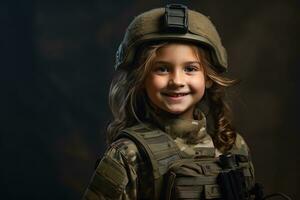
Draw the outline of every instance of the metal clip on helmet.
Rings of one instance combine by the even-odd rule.
[[[122,42],[121,43],[116,54],[116,58],[115,69],[121,69],[130,68],[137,50],[142,44],[154,42],[167,41],[182,41],[191,42],[197,45],[207,47],[210,52],[212,63],[216,70],[220,73],[226,71],[227,67],[227,56],[225,48],[223,47],[218,33],[215,27],[207,17],[200,13],[189,9],[185,6],[180,4],[170,4],[163,8],[158,8],[142,13],[135,18],[128,27]]]

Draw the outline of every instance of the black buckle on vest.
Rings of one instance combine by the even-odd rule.
[[[187,33],[188,29],[188,11],[187,7],[181,4],[167,4],[165,8],[165,23],[166,29],[168,32]]]

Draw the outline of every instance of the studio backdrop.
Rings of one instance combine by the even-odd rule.
[[[30,1],[4,0],[1,6],[1,57],[0,64],[1,97],[0,101],[1,125],[1,158],[0,163],[1,199],[80,199],[93,173],[96,160],[102,156],[106,147],[105,129],[112,117],[108,106],[108,90],[114,71],[114,56],[126,28],[132,19],[141,12],[173,2],[179,2],[208,16],[216,25],[228,54],[229,60],[229,76],[242,81],[231,89],[229,93],[234,114],[234,120],[237,130],[248,140],[256,172],[256,179],[264,185],[266,193],[279,192],[287,193],[295,199],[300,198],[299,186],[300,172],[298,113],[298,92],[297,81],[300,64],[299,59],[299,4],[297,0],[247,1],[196,0],[192,1],[126,0],[113,1],[105,0],[79,1]]]

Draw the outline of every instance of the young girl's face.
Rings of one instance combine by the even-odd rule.
[[[157,55],[154,59],[150,71],[145,80],[145,86],[146,92],[151,102],[157,107],[169,113],[178,115],[182,118],[191,119],[193,118],[193,112],[196,105],[203,97],[205,89],[205,76],[199,59],[193,47],[187,44],[171,43],[164,46],[157,51]]]

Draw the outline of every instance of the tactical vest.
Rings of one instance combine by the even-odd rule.
[[[235,148],[229,151],[235,156],[238,170],[232,170],[221,165],[219,158],[215,158],[215,148],[210,148],[204,147],[196,149],[196,156],[192,158],[183,157],[177,145],[171,137],[160,129],[153,128],[145,124],[141,124],[126,129],[121,132],[118,138],[129,138],[136,144],[142,157],[149,163],[153,173],[153,199],[157,200],[162,199],[222,199],[227,192],[234,191],[229,195],[236,195],[235,199],[250,199],[250,195],[246,194],[236,194],[236,190],[232,190],[232,186],[233,179],[238,179],[245,178],[233,187],[245,187],[247,194],[253,186],[254,178],[251,163],[248,158],[248,152]],[[244,196],[239,198],[238,195]],[[231,196],[226,198],[232,198]]]

